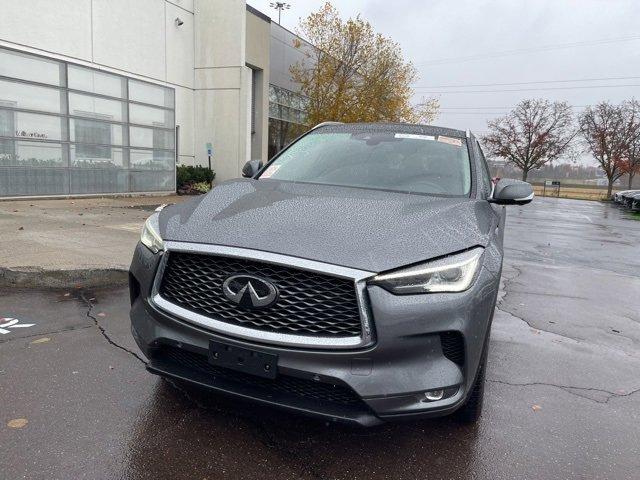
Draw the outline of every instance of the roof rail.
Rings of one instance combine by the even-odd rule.
[[[311,130],[324,126],[331,125],[338,125],[343,124],[343,122],[333,121],[324,121],[326,122],[322,122],[314,126]]]
[[[465,133],[466,137],[466,138],[470,138],[471,133],[469,129],[467,128]]]

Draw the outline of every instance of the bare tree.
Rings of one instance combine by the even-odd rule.
[[[614,182],[625,173],[624,164],[628,157],[634,139],[638,134],[640,127],[633,103],[628,101],[617,106],[605,101],[591,107],[587,107],[580,116],[579,121],[580,130],[589,149],[608,178],[608,196],[610,196]]]
[[[626,103],[625,112],[627,116],[627,122],[635,132],[632,136],[629,147],[624,159],[620,163],[620,168],[622,172],[628,176],[628,188],[632,189],[633,180],[636,173],[640,173],[640,126],[637,125],[640,123],[640,103],[634,99]]]
[[[512,163],[522,170],[522,179],[526,180],[530,170],[539,168],[563,155],[569,147],[577,132],[573,125],[573,118],[571,107],[565,102],[552,102],[541,99],[534,99],[521,101],[511,112],[502,117],[494,119],[488,122],[489,133],[481,139],[488,150],[489,155],[504,158],[508,163]]]

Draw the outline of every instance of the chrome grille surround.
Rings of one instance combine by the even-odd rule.
[[[374,341],[374,332],[368,306],[366,290],[366,279],[372,277],[375,273],[294,257],[257,250],[223,246],[169,241],[165,241],[165,250],[156,274],[150,301],[157,308],[183,320],[223,335],[253,342],[302,348],[321,349],[352,349],[369,347]],[[361,324],[361,334],[357,336],[343,336],[301,335],[289,333],[260,330],[219,320],[209,316],[194,312],[173,303],[162,297],[160,289],[166,265],[171,252],[181,252],[206,255],[206,254],[254,261],[314,272],[353,281]]]

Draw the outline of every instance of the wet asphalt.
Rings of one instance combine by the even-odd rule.
[[[215,396],[149,375],[129,331],[127,289],[86,291],[82,286],[62,291],[0,291],[0,315],[34,326],[5,328],[10,332],[0,336],[0,478],[59,479],[235,478],[340,479],[426,478],[431,479],[593,478],[640,479],[640,222],[609,203],[537,198],[530,206],[509,208],[502,289],[492,331],[484,415],[476,427],[462,426],[447,418],[362,429],[332,424]]]

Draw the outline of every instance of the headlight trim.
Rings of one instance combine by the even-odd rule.
[[[152,252],[156,254],[164,250],[164,242],[159,233],[159,212],[154,212],[145,222],[142,229],[140,241],[144,245]]]

